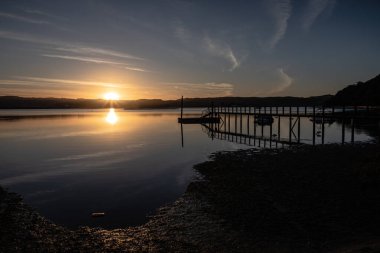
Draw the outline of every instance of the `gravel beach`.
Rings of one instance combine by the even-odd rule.
[[[73,230],[59,226],[41,216],[29,206],[23,204],[21,196],[0,188],[0,252],[353,252],[380,252],[380,146],[376,144],[302,146],[281,150],[257,150],[253,149],[213,154],[209,161],[193,166],[199,173],[199,179],[190,183],[185,194],[172,204],[161,208],[143,226],[107,230],[96,228],[83,227]]]

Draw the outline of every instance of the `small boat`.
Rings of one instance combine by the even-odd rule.
[[[274,121],[273,117],[269,115],[256,115],[254,116],[255,122],[259,125],[271,125]]]

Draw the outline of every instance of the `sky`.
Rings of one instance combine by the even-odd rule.
[[[334,93],[348,85],[372,78],[380,73],[380,0],[297,0],[203,1],[175,0],[171,1],[119,0],[67,0],[63,1],[43,0],[0,0],[0,95],[11,95],[35,97],[102,98],[104,93],[117,92],[121,99],[136,99],[149,98],[176,99],[181,97],[250,96],[314,96]]]

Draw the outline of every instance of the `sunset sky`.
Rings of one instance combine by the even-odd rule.
[[[107,92],[117,92],[121,99],[158,98],[167,99],[178,98],[182,95],[189,97],[230,96],[307,96],[332,94],[349,84],[369,79],[380,73],[380,0],[310,0],[298,1],[292,0],[224,1],[180,1],[66,0],[62,1],[12,0],[0,0],[0,95],[11,95],[41,97],[100,98]]]

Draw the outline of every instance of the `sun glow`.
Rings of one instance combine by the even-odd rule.
[[[113,101],[115,100],[119,100],[119,98],[120,98],[118,94],[114,92],[109,92],[104,94],[104,99],[107,100]]]
[[[110,108],[108,113],[107,114],[106,119],[105,119],[107,123],[112,124],[110,125],[115,125],[118,121],[118,117],[116,113],[114,108]]]

